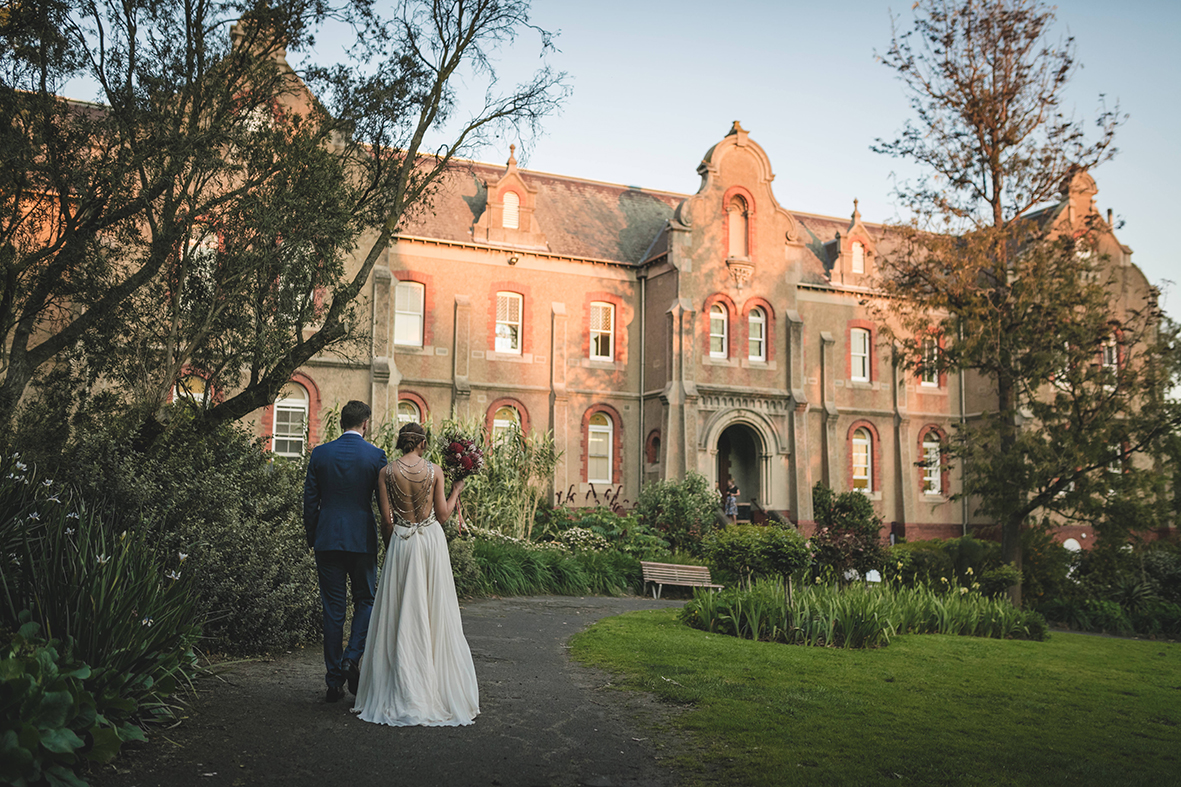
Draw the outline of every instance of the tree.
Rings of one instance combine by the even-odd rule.
[[[0,22],[8,46],[0,51],[0,146],[9,165],[0,179],[0,421],[10,423],[31,380],[54,363],[83,360],[92,380],[113,381],[150,427],[175,382],[193,368],[210,393],[202,418],[211,424],[237,419],[272,401],[295,370],[320,352],[352,353],[368,332],[355,307],[376,262],[407,215],[428,205],[432,187],[452,160],[507,126],[526,134],[565,97],[564,76],[543,67],[525,84],[501,91],[492,66],[494,53],[526,30],[540,34],[543,53],[551,48],[550,35],[530,25],[524,0],[405,0],[387,17],[369,0],[348,0],[335,8],[320,0],[81,3],[74,0],[30,0],[10,4]],[[309,69],[302,81],[287,64],[286,53],[310,48],[322,23],[330,18],[353,24],[358,36],[345,64]],[[483,105],[461,118],[456,80],[483,77],[489,87]],[[83,80],[99,89],[101,106],[61,98],[70,80]],[[359,265],[344,264],[355,251]]]
[[[1091,202],[1096,189],[1087,171],[1110,157],[1120,113],[1102,108],[1097,119],[1098,139],[1089,142],[1083,124],[1062,111],[1063,94],[1076,67],[1073,39],[1052,40],[1053,11],[1032,0],[965,0],[955,5],[923,0],[915,5],[913,29],[895,35],[882,61],[902,80],[915,115],[896,139],[876,142],[875,151],[915,162],[925,169],[919,180],[899,186],[898,195],[915,218],[897,231],[898,247],[880,265],[880,284],[901,366],[920,374],[960,370],[983,377],[993,387],[995,409],[959,425],[948,455],[963,466],[963,493],[979,500],[979,512],[1000,523],[1003,559],[1021,567],[1021,531],[1034,517],[1089,518],[1113,501],[1138,497],[1151,485],[1150,456],[1177,417],[1177,406],[1164,396],[1173,373],[1161,360],[1170,350],[1153,289],[1122,259],[1124,252]],[[1020,604],[1020,584],[1009,595]]]

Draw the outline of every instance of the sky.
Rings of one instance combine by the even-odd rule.
[[[891,7],[905,28],[911,17],[910,4],[852,0],[832,3],[740,0],[717,2],[649,0],[534,0],[532,22],[558,34],[549,64],[568,73],[573,90],[560,115],[545,120],[543,136],[519,145],[520,166],[547,172],[659,190],[693,193],[701,182],[695,170],[705,152],[739,120],[770,157],[777,200],[788,210],[848,217],[857,197],[864,221],[883,222],[901,218],[892,198],[895,178],[912,177],[918,171],[869,149],[877,138],[890,138],[910,116],[907,98],[893,72],[874,59],[891,44]],[[1057,7],[1056,33],[1074,36],[1079,69],[1066,90],[1066,105],[1089,124],[1097,114],[1101,93],[1129,116],[1117,134],[1118,155],[1092,172],[1098,184],[1097,207],[1126,222],[1116,233],[1150,281],[1165,288],[1165,309],[1181,317],[1181,293],[1165,281],[1181,281],[1181,259],[1172,250],[1174,185],[1181,181],[1181,146],[1175,142],[1181,123],[1181,3],[1176,0],[1062,0]],[[538,36],[526,33],[503,58],[504,74],[511,76],[537,64]],[[500,163],[508,158],[508,138],[477,152],[475,159]]]

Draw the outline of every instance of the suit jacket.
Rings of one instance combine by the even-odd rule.
[[[380,472],[387,463],[386,453],[356,434],[347,432],[335,440],[317,447],[312,451],[305,480],[303,515],[308,545],[318,551],[333,550],[377,554],[377,535],[373,504]]]

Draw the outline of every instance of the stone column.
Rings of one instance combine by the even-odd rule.
[[[914,482],[916,470],[914,463],[915,460],[910,440],[908,398],[908,384],[910,375],[903,369],[896,345],[893,350],[891,382],[894,390],[894,437],[896,446],[894,474],[896,490],[894,519],[904,524],[915,521],[916,491]]]
[[[456,295],[454,317],[453,378],[453,400],[452,409],[453,417],[460,419],[471,418],[471,408],[470,362],[471,356],[471,306],[470,297],[466,295]]]
[[[387,264],[378,264],[373,268],[372,277],[371,369],[370,378],[371,389],[370,402],[375,423],[390,420],[391,393],[396,407],[398,379],[391,384],[393,362],[392,355],[392,311],[391,294],[393,278]]]
[[[791,424],[789,439],[791,444],[791,455],[789,463],[789,507],[796,520],[802,522],[812,522],[811,490],[812,486],[807,418],[809,407],[806,391],[806,371],[804,363],[803,320],[796,310],[786,310],[785,315],[788,335],[787,378],[786,387],[790,394]]]
[[[834,450],[839,445],[837,431],[839,412],[835,401],[836,391],[837,368],[835,364],[834,353],[835,339],[830,332],[821,332],[821,381],[823,397],[823,425],[821,451],[821,481],[831,488],[835,488],[833,479],[836,468],[832,467]]]
[[[551,306],[552,322],[550,360],[550,383],[551,387],[550,404],[550,421],[553,431],[555,447],[563,458],[555,468],[553,482],[554,492],[562,494],[581,477],[571,468],[578,468],[580,459],[577,451],[571,451],[569,401],[567,389],[568,349],[567,343],[568,317],[564,303],[553,302]]]

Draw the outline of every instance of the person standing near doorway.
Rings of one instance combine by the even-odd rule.
[[[724,513],[728,518],[731,524],[737,524],[738,504],[738,496],[740,491],[732,476],[728,478],[724,494]]]

